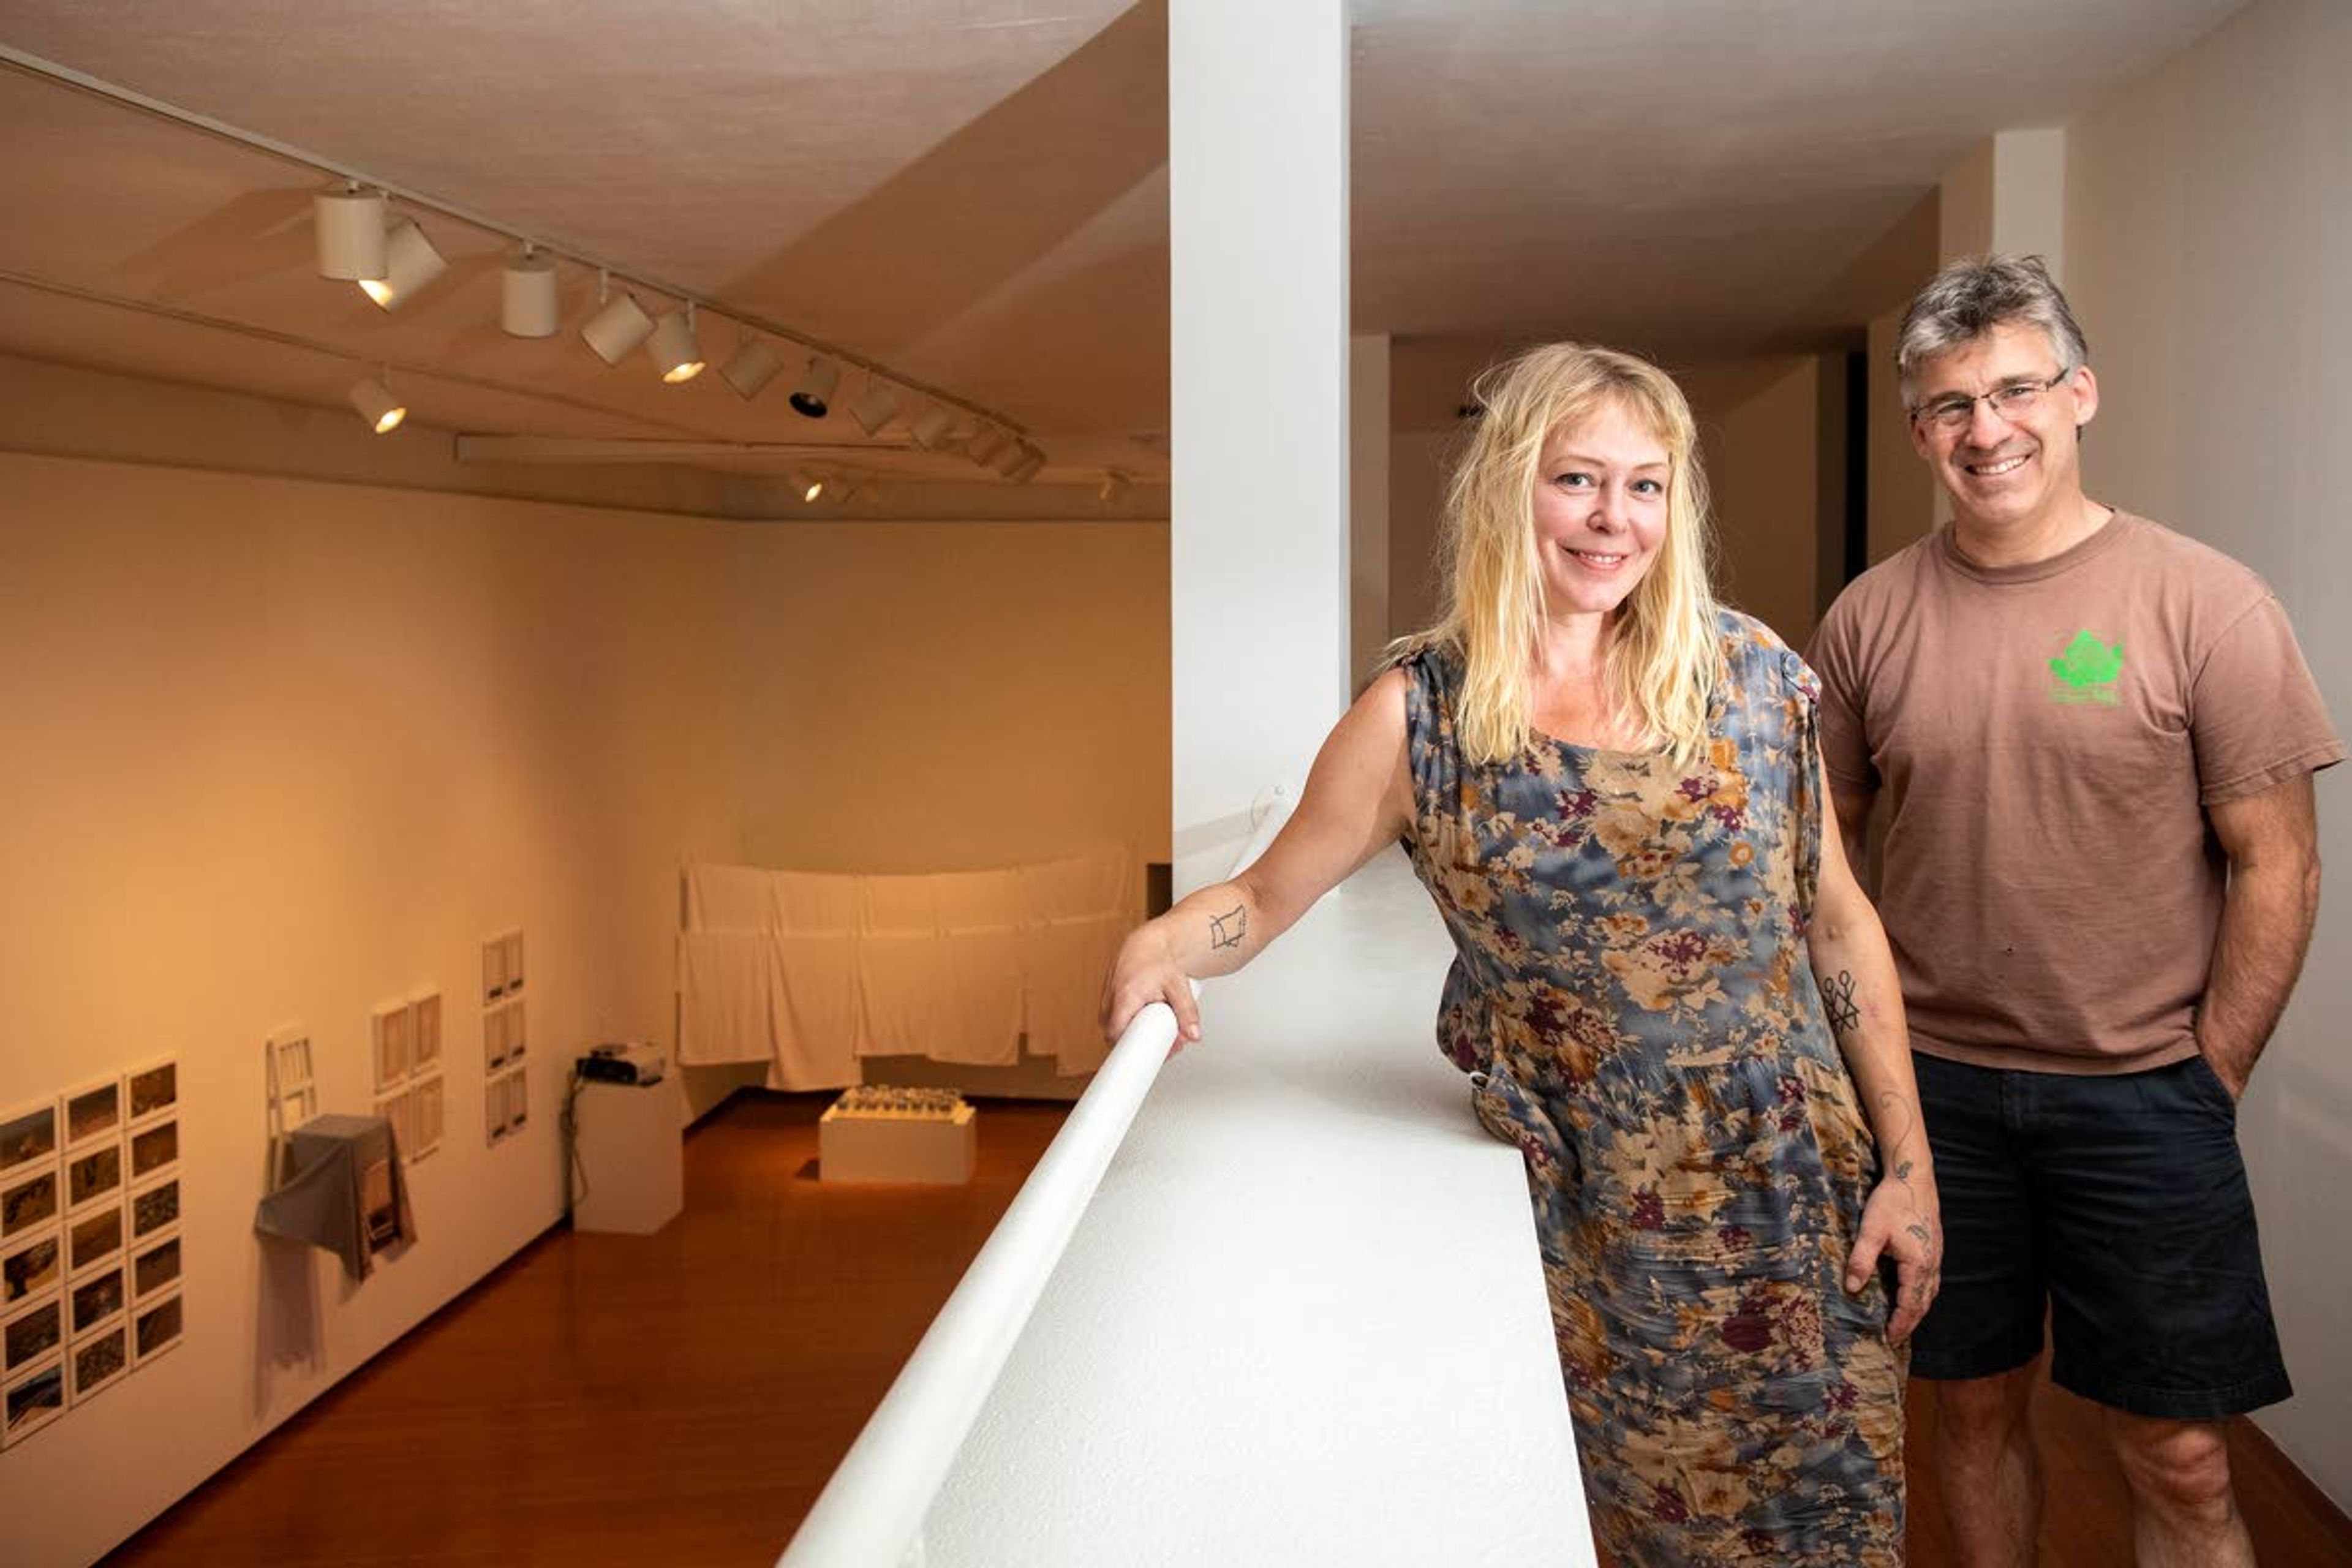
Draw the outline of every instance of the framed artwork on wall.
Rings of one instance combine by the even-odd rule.
[[[168,1174],[134,1191],[131,1196],[131,1233],[134,1240],[147,1238],[175,1224],[180,1216],[180,1194],[179,1177]]]
[[[124,1241],[123,1210],[120,1203],[96,1209],[86,1217],[69,1221],[67,1229],[68,1250],[68,1276],[75,1278],[120,1256]]]
[[[181,1277],[182,1243],[179,1236],[174,1235],[159,1240],[134,1255],[131,1267],[135,1299],[142,1302],[178,1282]]]
[[[89,1339],[77,1338],[70,1348],[71,1403],[78,1405],[116,1381],[131,1368],[128,1324],[119,1323]]]
[[[53,1229],[0,1250],[0,1309],[55,1289],[62,1279],[62,1233]]]
[[[96,1202],[119,1199],[123,1179],[123,1146],[118,1142],[108,1142],[90,1148],[85,1152],[69,1155],[65,1165],[68,1211],[78,1212]]]
[[[177,1346],[183,1332],[183,1297],[175,1292],[152,1303],[142,1303],[133,1314],[132,1342],[136,1364],[141,1365]]]
[[[23,1172],[30,1166],[54,1164],[58,1150],[57,1103],[52,1100],[0,1117],[0,1181]]]
[[[440,994],[436,990],[420,996],[410,1004],[411,1022],[411,1071],[423,1071],[437,1064],[441,1057],[443,1008]]]
[[[132,1134],[131,1141],[131,1173],[133,1178],[142,1180],[176,1163],[179,1153],[179,1131],[176,1120],[157,1122]]]
[[[410,1066],[412,1014],[404,1004],[377,1010],[372,1016],[372,1032],[375,1089],[380,1093],[392,1089],[406,1078]]]
[[[173,1113],[179,1103],[175,1060],[160,1059],[131,1069],[124,1077],[130,1124],[133,1127]]]
[[[21,1310],[0,1322],[0,1377],[12,1377],[52,1355],[64,1342],[64,1305],[55,1296]]]
[[[55,1221],[59,1212],[59,1173],[54,1166],[0,1184],[0,1242],[9,1241]]]
[[[66,1408],[65,1367],[62,1360],[6,1384],[0,1393],[0,1444],[12,1447],[56,1419]]]
[[[436,1151],[442,1141],[446,1127],[446,1091],[443,1077],[437,1073],[415,1081],[409,1093],[411,1121],[416,1159],[423,1159]]]
[[[125,1120],[122,1079],[110,1078],[64,1095],[65,1145],[70,1152],[100,1140],[118,1138]]]
[[[123,1273],[120,1268],[111,1268],[71,1287],[68,1297],[72,1332],[78,1337],[99,1329],[108,1320],[121,1313],[126,1305]]]

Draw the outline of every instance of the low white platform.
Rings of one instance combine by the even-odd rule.
[[[1476,1126],[1463,1075],[1436,1055],[1433,1023],[1451,944],[1401,853],[1389,853],[1334,895],[1246,973],[1208,986],[1203,1040],[1170,1064],[1120,1151],[932,1510],[924,1532],[929,1568],[1199,1568],[1593,1563],[1519,1154]]]
[[[819,1122],[819,1175],[824,1183],[957,1184],[971,1181],[976,1160],[976,1110],[971,1104],[961,1106],[952,1118],[919,1118],[855,1112],[837,1104],[825,1111]]]

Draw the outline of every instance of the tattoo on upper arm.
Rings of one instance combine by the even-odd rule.
[[[1211,916],[1211,937],[1213,949],[1236,948],[1240,945],[1247,931],[1246,906],[1236,906],[1225,914]]]
[[[1841,970],[1822,987],[1825,1015],[1834,1033],[1842,1037],[1861,1021],[1861,1012],[1854,999],[1855,981],[1849,971]]]

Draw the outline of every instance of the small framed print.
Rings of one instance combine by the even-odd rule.
[[[505,1109],[506,1096],[504,1078],[490,1079],[485,1085],[485,1120],[486,1143],[495,1146],[506,1134]]]
[[[6,1384],[0,1394],[0,1442],[12,1447],[57,1418],[66,1409],[65,1366],[63,1360]]]
[[[128,1324],[118,1324],[89,1339],[77,1338],[70,1349],[71,1402],[77,1405],[120,1378],[131,1366]]]
[[[142,1301],[178,1281],[181,1276],[182,1241],[175,1234],[161,1240],[134,1255],[131,1266],[133,1290],[136,1299]]]
[[[130,1122],[134,1126],[172,1112],[178,1104],[176,1061],[163,1060],[131,1069],[126,1076],[125,1088]]]
[[[0,1252],[0,1309],[54,1289],[61,1279],[62,1236],[53,1230]]]
[[[64,1341],[64,1304],[55,1297],[20,1310],[0,1324],[0,1373],[12,1378],[25,1369],[51,1355]]]
[[[93,1147],[86,1152],[68,1156],[65,1167],[68,1210],[79,1210],[89,1204],[119,1196],[123,1182],[123,1146],[119,1142],[108,1142]]]
[[[53,1163],[58,1150],[57,1103],[53,1100],[0,1118],[0,1180],[36,1164]]]
[[[508,1086],[507,1125],[509,1131],[519,1131],[527,1124],[529,1112],[528,1100],[527,1074],[519,1069],[508,1075],[506,1081]]]
[[[110,1078],[106,1081],[68,1093],[64,1098],[65,1142],[68,1150],[79,1148],[99,1139],[117,1137],[124,1122],[124,1090],[121,1079]]]
[[[70,1221],[67,1228],[69,1274],[75,1276],[120,1254],[124,1241],[123,1209],[119,1203],[95,1210],[86,1217]]]
[[[53,1221],[59,1213],[59,1173],[54,1166],[0,1185],[0,1241],[11,1240]]]
[[[441,1055],[443,1010],[440,994],[434,991],[419,997],[410,1004],[411,1071],[422,1071],[438,1063]]]
[[[372,1030],[374,1067],[374,1087],[378,1092],[388,1090],[404,1079],[410,1069],[412,1016],[405,1005],[379,1010],[373,1016]]]
[[[183,1331],[183,1296],[174,1293],[152,1303],[142,1303],[133,1313],[131,1336],[136,1363],[141,1365],[179,1344]]]
[[[178,1222],[181,1207],[180,1182],[177,1175],[171,1175],[134,1191],[131,1198],[131,1234],[134,1240],[145,1239]]]
[[[502,963],[507,983],[507,994],[513,995],[524,990],[525,980],[523,932],[519,929],[507,933],[502,939]]]
[[[507,981],[504,965],[505,962],[504,937],[500,936],[487,940],[482,946],[482,993],[485,1006],[494,1004],[506,995]]]
[[[444,1079],[438,1074],[416,1080],[408,1096],[414,1158],[422,1159],[436,1151],[441,1142],[446,1128],[446,1095]]]
[[[123,1310],[126,1303],[123,1270],[115,1267],[71,1287],[67,1297],[73,1334],[78,1337],[93,1331]]]
[[[505,1008],[505,1031],[506,1058],[509,1063],[520,1061],[527,1048],[526,1004],[519,998]]]
[[[175,1120],[156,1124],[133,1133],[131,1142],[131,1174],[135,1179],[142,1179],[176,1163],[179,1152],[177,1123]]]

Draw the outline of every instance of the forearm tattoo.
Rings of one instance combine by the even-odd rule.
[[[1238,948],[1241,944],[1247,931],[1246,906],[1236,906],[1225,914],[1211,916],[1211,937],[1213,949]]]
[[[1849,971],[1840,970],[1834,977],[1827,981],[1822,988],[1825,1015],[1834,1033],[1843,1039],[1861,1020],[1861,1012],[1854,999],[1855,981]]]

